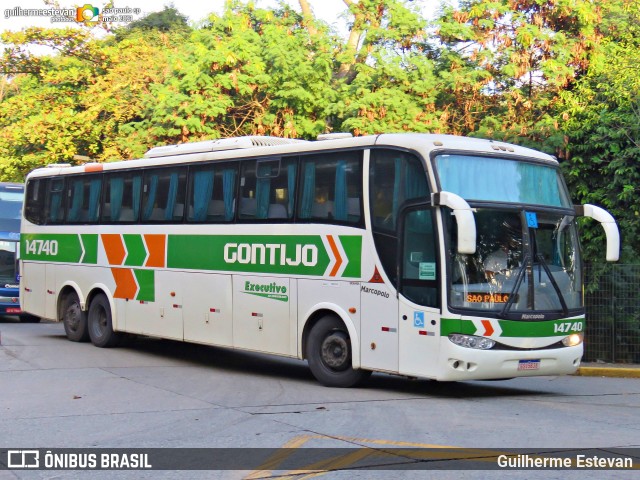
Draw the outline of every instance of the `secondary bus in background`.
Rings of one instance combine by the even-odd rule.
[[[16,183],[0,183],[0,315],[19,315],[22,321],[39,321],[39,318],[28,315],[22,311],[19,300],[19,283],[20,277],[18,267],[18,251],[20,232],[21,213],[24,195],[24,185]]]
[[[573,206],[555,158],[523,147],[487,140],[428,134],[389,134],[352,138],[340,134],[324,136],[325,141],[305,141],[266,137],[241,137],[153,148],[140,160],[34,170],[28,177],[21,241],[23,309],[35,315],[63,322],[69,340],[90,340],[98,347],[114,346],[124,332],[307,359],[313,375],[326,386],[353,386],[375,371],[442,380],[497,379],[524,376],[574,373],[582,360],[585,319],[582,270],[576,217],[588,216],[602,223],[607,237],[607,260],[617,260],[620,239],[615,221],[606,211],[591,205]]]

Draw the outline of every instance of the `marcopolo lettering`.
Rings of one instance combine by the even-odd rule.
[[[372,289],[363,285],[361,287],[361,292],[362,292],[383,297],[385,298],[389,298],[389,294],[388,292],[384,292],[380,290],[376,289]]]
[[[224,247],[224,261],[229,264],[238,263],[242,264],[277,265],[283,265],[297,266],[301,264],[305,266],[312,267],[316,265],[318,261],[318,248],[312,244],[301,245],[297,244],[294,251],[288,251],[286,244],[228,243]]]

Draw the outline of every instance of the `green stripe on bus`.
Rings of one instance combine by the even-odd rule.
[[[349,262],[346,267],[342,275],[343,277],[350,278],[359,278],[361,275],[361,262],[362,240],[362,236],[339,236],[340,241]]]
[[[97,264],[98,248],[98,234],[80,234],[81,241],[85,251],[82,261],[83,264]]]
[[[136,296],[136,300],[153,302],[155,299],[155,270],[146,270],[134,269],[133,272],[137,282],[138,282],[139,288],[138,292]]]
[[[124,262],[124,265],[131,266],[142,266],[147,256],[147,252],[141,235],[133,234],[123,234],[122,236],[127,252],[127,256]]]
[[[60,234],[22,234],[20,244],[21,258],[25,260],[31,260],[66,263],[72,263],[97,264],[98,235]]]
[[[167,267],[171,268],[276,274],[320,276],[329,275],[328,267],[337,263],[346,264],[342,277],[357,278],[361,276],[361,260],[362,240],[361,236],[337,236],[347,258],[335,258],[333,252],[325,246],[321,235],[168,235]]]
[[[167,235],[167,268],[217,271],[316,276],[332,276],[346,278],[361,278],[362,235],[323,236],[319,235]],[[24,234],[21,238],[22,259],[51,262],[97,264],[98,250],[98,234]],[[122,234],[127,253],[124,265],[132,267],[142,267],[148,254],[141,234]]]
[[[497,321],[502,330],[501,337],[550,337],[567,335],[573,333],[579,333],[584,331],[585,319],[583,318],[561,320],[539,321],[523,321],[501,320],[491,319],[492,323]],[[478,328],[471,320],[451,319],[441,318],[441,335],[446,336],[450,334],[455,333],[474,335],[482,335],[483,332],[478,332]]]

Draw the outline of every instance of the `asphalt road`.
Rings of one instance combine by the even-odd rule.
[[[7,448],[145,448],[166,447],[197,448],[407,447],[522,448],[600,448],[640,446],[640,378],[544,377],[492,382],[442,383],[376,374],[363,388],[337,389],[323,387],[314,380],[304,362],[257,354],[140,337],[129,338],[124,346],[108,350],[66,340],[61,323],[22,324],[12,319],[1,319],[0,324],[0,447]],[[437,474],[438,478],[529,478],[631,478],[629,471],[513,471],[509,472],[443,471],[374,472],[352,468],[347,460],[328,473],[294,474],[274,468],[263,472],[148,472],[0,471],[0,478],[78,478],[152,478],[241,478],[246,477],[329,478],[429,478]]]

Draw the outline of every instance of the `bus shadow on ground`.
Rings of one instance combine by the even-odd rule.
[[[116,348],[188,363],[197,366],[230,373],[250,374],[277,380],[291,380],[321,386],[312,375],[305,361],[256,352],[236,350],[226,347],[202,345],[139,335],[127,334]],[[471,398],[546,396],[558,396],[556,392],[542,391],[534,387],[530,389],[514,384],[507,379],[500,381],[483,381],[441,382],[433,380],[380,373],[374,373],[367,381],[353,389],[403,394],[411,396],[466,399]],[[57,334],[49,332],[43,335],[51,339],[68,342],[64,332]]]
[[[320,385],[312,375],[305,361],[255,352],[241,351],[223,347],[208,346],[142,336],[131,335],[125,338],[119,348],[125,348],[145,353],[188,362],[193,364],[227,372],[249,373],[255,375],[277,379],[287,379]],[[491,397],[555,395],[551,392],[543,392],[509,384],[509,380],[495,381],[438,382],[433,380],[375,373],[361,385],[353,388],[398,393],[411,395],[450,398],[478,398]]]

